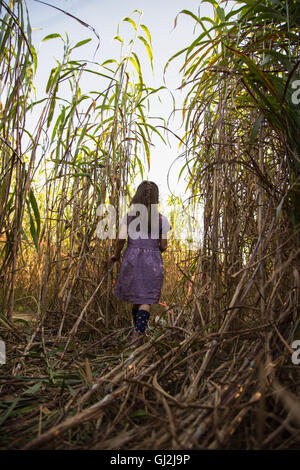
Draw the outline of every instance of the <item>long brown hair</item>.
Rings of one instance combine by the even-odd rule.
[[[158,216],[158,208],[157,206],[159,202],[159,190],[157,185],[153,182],[144,180],[138,187],[135,194],[130,203],[130,207],[134,204],[142,204],[147,207],[148,215],[148,230],[151,231],[151,205],[153,204],[156,205],[152,207],[152,212],[153,210],[155,216]],[[157,211],[157,214],[154,212]]]

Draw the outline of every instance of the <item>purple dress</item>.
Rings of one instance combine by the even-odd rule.
[[[159,239],[151,239],[151,234],[147,234],[148,238],[142,238],[132,239],[128,233],[127,245],[122,257],[121,266],[114,293],[116,297],[131,303],[138,304],[155,304],[159,302],[164,275],[164,269],[162,255],[159,248]],[[159,233],[166,234],[171,228],[167,218],[160,214],[159,223]],[[120,224],[127,222],[127,228],[134,217],[125,215]]]

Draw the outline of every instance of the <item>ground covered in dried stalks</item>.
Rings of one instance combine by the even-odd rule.
[[[66,340],[57,340],[57,329],[44,327],[41,321],[35,323],[30,340],[23,326],[9,322],[2,333],[6,340],[8,361],[1,369],[0,385],[2,400],[0,405],[1,437],[1,449],[223,449],[296,449],[300,447],[300,415],[296,397],[300,391],[299,368],[291,363],[291,352],[285,339],[287,310],[277,321],[223,333],[201,328],[191,331],[179,326],[151,324],[144,342],[141,346],[130,345],[131,328],[123,328],[92,335],[88,332],[78,334],[65,350]]]

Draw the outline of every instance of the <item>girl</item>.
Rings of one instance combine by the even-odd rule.
[[[150,312],[150,305],[159,302],[164,275],[162,254],[167,248],[167,239],[166,234],[171,228],[167,218],[158,212],[157,206],[159,199],[159,193],[157,185],[153,182],[143,181],[138,187],[130,205],[130,209],[120,223],[119,237],[116,244],[115,253],[111,258],[112,262],[119,260],[122,249],[128,235],[128,241],[122,260],[120,271],[115,290],[115,296],[128,302],[133,303],[132,312],[134,324],[134,330],[132,336],[132,342],[142,338],[148,323]],[[142,203],[143,206],[134,206]],[[139,208],[148,210],[138,210]]]

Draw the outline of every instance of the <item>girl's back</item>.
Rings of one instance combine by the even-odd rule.
[[[128,237],[127,247],[133,248],[137,248],[160,251],[159,248],[159,239],[170,230],[170,226],[166,217],[159,213],[159,218],[158,223],[151,227],[147,230],[141,230],[141,224],[135,222],[135,216],[133,216],[126,214],[119,225],[123,224],[127,225]]]

